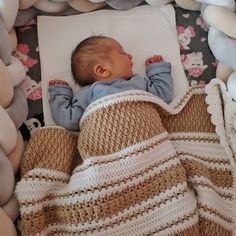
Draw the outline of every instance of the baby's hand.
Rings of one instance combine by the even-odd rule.
[[[145,60],[145,65],[147,66],[154,63],[158,62],[162,62],[163,61],[163,57],[160,55],[155,55],[151,57],[150,57]]]
[[[58,84],[67,85],[69,86],[69,84],[65,81],[56,79],[54,80],[50,80],[49,83],[49,87],[55,85],[60,85]]]

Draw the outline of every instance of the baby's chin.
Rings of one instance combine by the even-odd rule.
[[[124,76],[122,77],[126,80],[128,80],[133,76],[133,72],[131,72],[131,73]]]

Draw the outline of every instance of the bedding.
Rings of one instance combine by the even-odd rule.
[[[77,137],[62,128],[56,127],[47,127],[41,129],[32,136],[26,150],[21,167],[22,178],[16,186],[16,194],[19,199],[22,223],[27,235],[175,235],[235,235],[235,229],[235,160],[236,148],[227,140],[235,140],[236,136],[232,133],[226,135],[226,130],[231,130],[235,111],[228,109],[230,105],[228,95],[223,82],[216,79],[211,81],[205,90],[203,86],[191,88],[173,104],[167,105],[162,100],[151,94],[138,90],[129,91],[104,97],[96,101],[89,106],[81,120],[77,148]],[[83,161],[82,165],[76,165],[80,155]]]
[[[179,8],[174,3],[177,32],[180,38],[186,35],[186,40],[184,41],[179,40],[180,49],[180,53],[183,60],[184,69],[189,85],[191,86],[199,84],[207,84],[215,75],[217,62],[209,49],[207,42],[207,29],[200,16],[200,12],[189,11]],[[17,49],[19,58],[24,64],[27,70],[27,79],[24,84],[23,90],[28,99],[29,111],[28,117],[26,121],[20,129],[25,140],[29,140],[30,137],[36,130],[45,125],[42,104],[42,95],[39,91],[42,89],[41,80],[41,74],[38,44],[37,19],[35,18],[28,22],[28,24],[21,27],[17,27],[16,30],[18,41]],[[199,61],[201,66],[197,66],[195,62]],[[33,96],[33,94],[38,94],[37,96]],[[194,74],[194,70],[198,72]]]

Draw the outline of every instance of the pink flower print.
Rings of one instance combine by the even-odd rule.
[[[36,20],[34,18],[32,19],[26,24],[24,26],[19,28],[20,32],[23,32],[27,30],[32,28],[33,27],[31,26],[36,24]]]
[[[216,59],[212,62],[212,66],[217,67],[219,63],[220,62]]]
[[[199,85],[205,85],[206,83],[206,81],[200,80],[199,83]]]
[[[193,67],[189,69],[189,75],[195,77],[195,78],[198,77],[203,74],[204,70],[201,68],[197,67]]]
[[[37,83],[34,79],[33,81],[29,76],[26,76],[26,77],[22,82],[20,85],[20,87],[26,97],[31,100],[37,100],[42,98],[42,92],[41,83]]]
[[[176,29],[177,29],[179,45],[180,45],[180,50],[188,50],[190,49],[188,45],[191,43],[191,38],[196,36],[196,34],[193,27],[192,26],[188,26],[186,29],[182,26],[177,26]]]
[[[202,57],[203,57],[202,53],[200,52],[194,53],[193,51],[193,53],[185,55],[181,55],[181,59],[184,67],[184,69],[188,71],[190,76],[192,76],[196,78],[202,75],[203,74],[205,69],[209,67],[208,66],[204,64]]]
[[[206,33],[208,30],[208,28],[205,22],[202,17],[198,17],[196,20],[196,24],[199,25]]]
[[[199,82],[196,80],[192,79],[190,83],[190,86],[193,87],[199,85],[205,85],[206,83],[206,81],[200,80]]]
[[[17,58],[21,61],[24,66],[25,66],[27,72],[29,69],[27,68],[30,68],[34,66],[34,65],[38,63],[38,60],[36,59],[31,58],[28,54],[29,54],[29,48],[27,44],[18,44],[16,49],[14,53]]]
[[[28,95],[28,99],[35,100],[43,99],[42,98],[42,88],[40,87],[36,87],[38,88],[33,89],[31,93]]]
[[[17,50],[21,52],[22,54],[27,55],[29,52],[29,48],[27,44],[18,44],[17,46]]]

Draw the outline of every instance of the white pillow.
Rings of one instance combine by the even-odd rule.
[[[85,38],[92,35],[104,35],[112,37],[119,41],[125,50],[132,54],[134,63],[133,72],[145,75],[145,69],[144,62],[146,58],[156,54],[162,54],[165,60],[170,62],[172,66],[172,74],[174,81],[174,96],[176,97],[185,92],[188,88],[188,84],[180,58],[179,46],[176,33],[175,11],[172,5],[167,5],[160,8],[154,7],[147,5],[143,5],[127,11],[107,10],[101,10],[93,12],[61,17],[49,16],[38,16],[38,29],[39,49],[41,65],[42,86],[43,94],[43,106],[45,125],[54,125],[49,108],[47,91],[48,87],[48,81],[52,79],[60,79],[68,81],[74,91],[80,89],[74,85],[71,72],[70,61],[71,53],[78,43]]]

